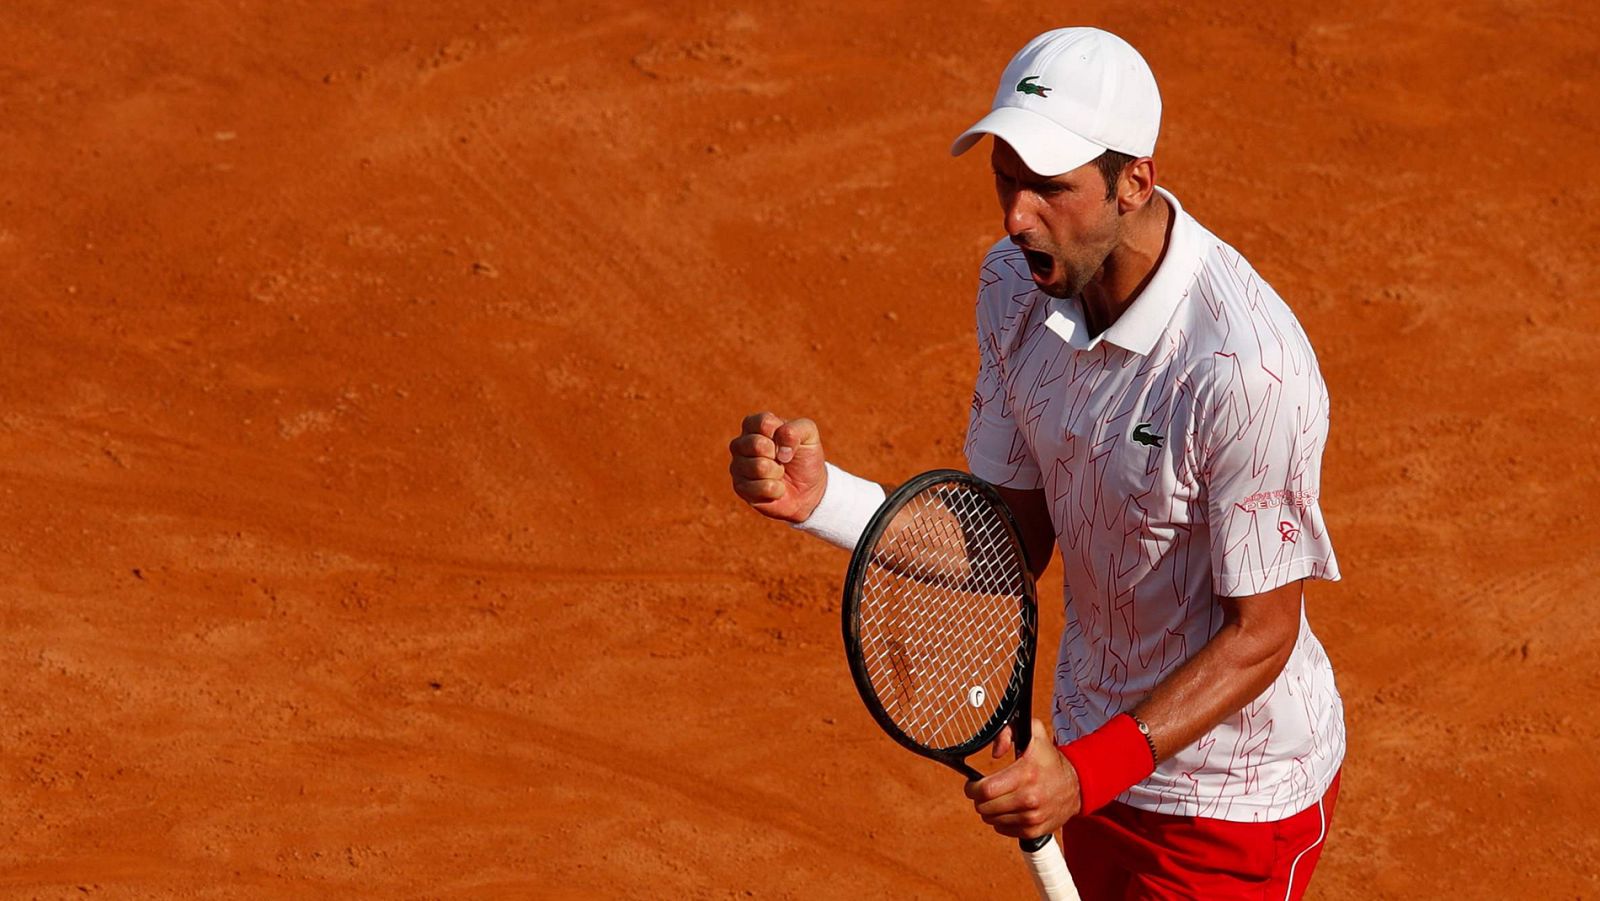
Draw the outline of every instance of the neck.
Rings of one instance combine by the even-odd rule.
[[[1096,335],[1110,327],[1137,298],[1158,268],[1168,245],[1174,217],[1169,203],[1159,194],[1154,194],[1150,203],[1132,215],[1125,238],[1107,257],[1101,268],[1082,291],[1081,298],[1089,330]]]

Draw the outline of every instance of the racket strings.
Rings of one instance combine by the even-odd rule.
[[[988,725],[1021,679],[1021,649],[1032,645],[1031,625],[1025,613],[1025,562],[999,511],[983,493],[953,482],[921,492],[900,511],[874,549],[863,578],[859,604],[860,642],[868,676],[885,712],[909,738],[932,749],[954,747],[971,741]]]

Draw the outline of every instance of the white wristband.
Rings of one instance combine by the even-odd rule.
[[[826,462],[827,484],[823,497],[805,521],[793,524],[794,528],[821,538],[846,550],[853,550],[871,519],[886,498],[885,492],[879,484],[854,475]]]

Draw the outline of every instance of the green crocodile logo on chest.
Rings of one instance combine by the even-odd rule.
[[[1151,423],[1146,422],[1137,424],[1130,437],[1137,443],[1149,447],[1162,448],[1165,436],[1155,434],[1150,431]]]

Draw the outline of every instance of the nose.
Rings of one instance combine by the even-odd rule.
[[[1019,240],[1038,226],[1037,203],[1038,198],[1033,192],[1026,190],[1014,190],[1001,197],[1004,220],[1004,226],[1009,236],[1014,240]]]

